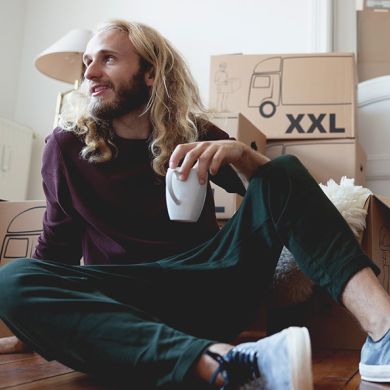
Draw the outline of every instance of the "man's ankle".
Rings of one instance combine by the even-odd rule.
[[[210,382],[214,374],[219,366],[218,362],[210,356],[205,353],[203,353],[199,358],[195,366],[193,371],[195,376],[199,378],[208,383]],[[231,350],[233,346],[228,344],[224,344],[215,344],[211,345],[206,349],[212,352],[223,356]],[[214,384],[218,387],[221,387],[225,384],[221,376],[222,375],[218,375],[215,380]]]
[[[376,342],[383,338],[390,329],[390,323],[389,325],[388,321],[383,321],[383,322],[372,327],[373,330],[368,332],[368,334],[371,338],[372,340]]]

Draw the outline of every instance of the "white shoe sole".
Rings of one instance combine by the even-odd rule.
[[[373,382],[390,382],[390,365],[368,365],[360,363],[359,365],[359,369],[360,375],[362,380]]]
[[[285,330],[288,334],[287,341],[288,339],[289,361],[290,359],[292,378],[291,377],[292,386],[292,390],[312,390],[313,388],[312,370],[311,347],[309,332],[306,327],[290,327]]]

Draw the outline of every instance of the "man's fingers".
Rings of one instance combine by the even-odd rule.
[[[240,154],[242,154],[242,149],[239,148],[237,142],[229,140],[219,141],[207,141],[183,144],[177,146],[171,156],[170,161],[170,168],[177,168],[182,161],[179,172],[181,180],[186,180],[191,169],[195,163],[198,163],[199,171],[198,175],[200,182],[204,182],[206,179],[208,170],[213,176],[217,173],[222,164],[233,162],[240,158]]]
[[[214,154],[209,167],[210,173],[213,175],[217,174],[217,173],[221,166],[225,158],[225,154],[223,149],[218,149]]]
[[[208,174],[209,169],[212,163],[214,157],[218,149],[215,145],[209,145],[198,158],[198,175],[200,183],[203,184],[206,182]]]
[[[192,167],[197,163],[199,172],[198,173],[199,180],[204,183],[208,167],[206,158],[203,157],[206,149],[207,149],[207,143],[198,143],[190,150],[186,154],[180,168],[180,177],[182,180],[186,180]]]
[[[184,158],[188,151],[195,147],[195,143],[190,143],[188,144],[181,144],[177,145],[172,154],[169,161],[169,167],[173,169],[179,166],[181,160]]]
[[[181,180],[186,180],[192,167],[197,163],[199,159],[207,148],[207,142],[202,142],[200,143],[196,143],[182,144],[177,146],[171,156],[169,166],[174,169],[178,167],[181,161],[181,163],[179,171]],[[208,168],[203,161],[199,166],[199,179],[204,181],[206,177],[206,173]]]

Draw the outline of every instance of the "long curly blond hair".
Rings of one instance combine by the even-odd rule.
[[[178,144],[196,141],[206,122],[206,111],[201,101],[198,88],[183,58],[170,42],[154,29],[141,23],[122,20],[113,20],[96,29],[96,33],[117,29],[126,33],[140,57],[141,69],[152,69],[154,78],[149,100],[143,112],[148,112],[153,130],[150,139],[150,148],[152,155],[152,165],[155,172],[160,175],[165,175],[170,155]],[[112,159],[116,149],[112,141],[113,131],[111,123],[91,117],[88,112],[89,98],[85,81],[79,89],[73,93],[65,105],[60,117],[59,125],[64,129],[72,131],[84,139],[85,146],[80,154],[90,162],[104,162]]]

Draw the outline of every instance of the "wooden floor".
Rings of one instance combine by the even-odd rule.
[[[92,378],[86,375],[72,370],[55,361],[48,362],[34,353],[21,354],[0,355],[0,389],[25,390],[115,390],[111,387],[102,385]],[[390,384],[380,384],[361,381],[357,370],[359,359],[359,351],[352,351],[340,350],[336,351],[326,350],[318,350],[313,353],[314,390],[354,389],[367,390],[390,389]]]

